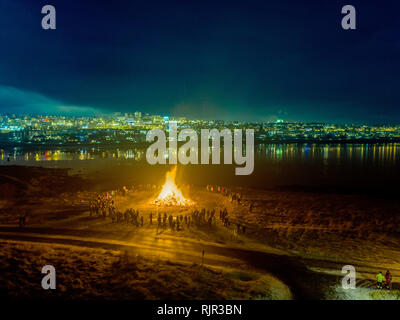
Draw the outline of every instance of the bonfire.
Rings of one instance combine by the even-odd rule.
[[[166,179],[161,191],[157,198],[152,203],[157,205],[176,206],[187,206],[193,203],[190,200],[185,198],[182,193],[178,188],[175,183],[176,172],[177,170],[177,165],[171,171],[166,172]]]

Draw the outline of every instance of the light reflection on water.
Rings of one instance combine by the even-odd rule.
[[[256,158],[253,175],[247,176],[236,176],[234,172],[236,165],[227,165],[223,166],[215,165],[204,166],[198,165],[180,167],[182,181],[201,185],[213,183],[262,188],[271,186],[302,185],[308,185],[375,186],[380,189],[384,187],[397,190],[400,173],[400,143],[380,144],[266,144],[256,146],[255,151]],[[139,183],[150,181],[157,183],[159,178],[164,176],[164,166],[152,166],[146,163],[146,148],[110,148],[106,149],[96,148],[70,148],[26,150],[18,148],[9,150],[0,150],[0,165],[27,165],[58,168],[71,168],[73,172],[82,173],[94,172],[98,175],[104,176],[106,180],[111,178],[119,182],[125,179]]]
[[[66,150],[61,149],[57,150],[50,150],[26,151],[19,148],[14,148],[12,151],[0,149],[0,164],[10,164],[10,162],[14,164],[30,164],[44,162],[69,161],[95,160],[106,159],[130,159],[138,161],[143,159],[146,150],[136,149],[132,149],[122,150],[118,149],[112,150],[88,149]]]
[[[287,163],[293,162],[298,163],[317,163],[328,166],[331,165],[350,164],[358,166],[365,165],[379,167],[383,166],[388,167],[397,165],[400,157],[400,143],[388,143],[384,144],[264,144],[256,146],[255,151],[256,161],[278,163],[282,162]],[[86,148],[76,149],[69,148],[53,150],[25,150],[21,148],[14,148],[10,150],[0,149],[0,165],[8,165],[12,164],[27,165],[44,165],[52,163],[52,166],[57,166],[58,161],[63,162],[68,161],[72,167],[75,162],[85,161],[108,160],[120,160],[145,161],[146,150],[142,148],[122,149],[117,148],[115,149]]]
[[[297,162],[321,162],[327,165],[332,164],[352,163],[356,165],[391,166],[397,165],[400,157],[400,143],[388,143],[386,144],[269,144],[257,146],[256,150],[257,158],[263,160],[267,160],[275,162],[283,161],[288,162],[292,161]]]

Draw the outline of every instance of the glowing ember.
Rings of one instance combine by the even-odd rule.
[[[177,169],[176,165],[172,170],[166,173],[166,179],[161,191],[159,195],[152,203],[159,205],[176,206],[186,206],[191,204],[191,201],[185,198],[177,187],[175,183],[175,178]]]

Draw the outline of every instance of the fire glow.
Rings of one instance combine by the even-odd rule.
[[[161,191],[157,198],[152,202],[157,205],[176,206],[189,206],[192,202],[184,197],[182,193],[178,188],[175,183],[176,172],[177,170],[177,165],[171,171],[166,172],[166,179]]]

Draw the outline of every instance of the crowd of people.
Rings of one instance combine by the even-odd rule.
[[[167,224],[171,230],[174,231],[178,231],[183,230],[184,226],[185,227],[189,229],[192,223],[192,219],[190,215],[178,215],[175,217],[171,215],[168,216],[166,212],[163,213],[165,214],[158,213],[157,220],[157,233],[158,233],[160,229],[167,229]],[[150,224],[152,224],[152,215],[150,212]]]
[[[110,218],[112,223],[120,223],[131,224],[137,226],[144,226],[144,217],[140,215],[139,210],[129,208],[124,211],[117,210],[115,203],[115,196],[119,194],[123,195],[130,191],[125,187],[120,190],[112,191],[97,195],[94,200],[91,201],[89,207],[90,216],[93,216],[106,218]]]
[[[233,191],[225,187],[220,186],[208,185],[207,184],[206,189],[209,193],[210,192],[218,193],[224,196],[228,197],[230,202],[233,203],[244,206],[248,205],[249,207],[249,212],[253,212],[254,209],[256,205],[255,201],[251,201],[248,199],[245,201],[243,201],[243,197],[242,193]]]
[[[118,194],[123,196],[132,191],[132,188],[123,187],[119,190],[115,190],[97,195],[90,203],[90,216],[106,218],[110,218],[112,223],[119,223],[130,224],[140,228],[147,224],[146,220],[148,219],[148,226],[157,226],[157,232],[162,229],[169,229],[173,231],[180,231],[184,229],[188,229],[193,226],[210,228],[215,227],[217,223],[216,216],[216,209],[193,209],[190,213],[184,215],[182,214],[174,216],[166,213],[156,213],[150,212],[147,218],[140,214],[139,210],[131,208],[121,211],[116,208],[115,202],[115,198]],[[238,222],[233,222],[230,218],[226,207],[225,209],[219,211],[219,217],[222,225],[230,230],[237,237],[238,234],[245,234],[246,230],[246,226]],[[215,192],[226,192],[226,189],[210,186],[208,191]],[[236,193],[235,198],[241,198]]]
[[[115,198],[118,194],[123,196],[132,191],[132,188],[123,187],[119,190],[115,190],[96,195],[96,197],[89,203],[89,213],[91,217],[95,217],[110,218],[112,223],[120,223],[131,224],[138,227],[142,227],[146,224],[144,216],[140,214],[139,210],[129,208],[124,211],[121,211],[116,208]],[[169,217],[166,212],[158,214],[156,218],[151,211],[148,217],[148,224],[153,226],[153,218],[156,219],[156,223],[157,229],[165,229],[168,227],[172,230],[180,231],[184,228],[189,228],[193,225],[198,226],[206,226],[211,227],[215,225],[215,209],[209,210],[204,208],[200,210],[196,209],[189,213],[190,214],[172,216],[170,213]]]
[[[139,191],[152,191],[156,190],[160,187],[152,184],[140,185],[124,186],[120,188],[106,192],[98,194],[89,204],[90,216],[100,216],[104,217],[104,218],[108,216],[112,218],[113,222],[132,221],[128,217],[135,219],[135,215],[134,210],[128,211],[123,213],[116,210],[115,201],[116,196],[126,196],[131,193]]]
[[[220,219],[222,222],[224,227],[226,227],[232,230],[232,232],[235,238],[237,238],[238,234],[245,234],[246,232],[246,227],[245,225],[240,223],[241,222],[232,222],[230,218],[229,217],[228,212],[226,208],[222,209],[224,210],[220,210]]]
[[[236,202],[239,204],[241,204],[242,200],[242,194],[238,192],[235,192],[225,187],[212,185],[207,185],[206,188],[207,191],[210,192],[218,193],[225,196],[229,198],[230,202]]]
[[[229,201],[232,203],[236,202],[238,205],[243,204],[243,196],[240,192],[236,192],[224,187],[216,185],[207,185],[206,188],[207,191],[210,192],[218,193],[229,198]],[[225,207],[224,210],[220,210],[220,219],[222,222],[224,227],[226,227],[230,229],[235,237],[236,239],[238,234],[245,234],[246,230],[246,226],[239,222],[234,222],[229,218],[228,213]],[[253,204],[251,202],[250,207],[250,213],[252,210]]]
[[[204,208],[201,210],[194,210],[191,214],[193,218],[194,223],[199,227],[202,226],[206,226],[210,227],[215,226],[216,221],[215,218],[215,209],[209,210]]]
[[[108,214],[110,217],[113,211],[115,212],[114,197],[113,191],[111,192],[107,192],[102,194],[98,194],[96,198],[90,202],[89,208],[90,216],[100,216],[104,218],[105,218]]]

